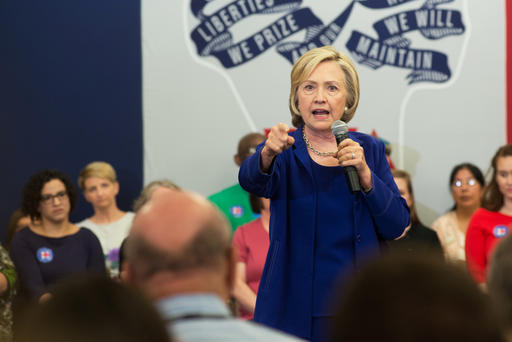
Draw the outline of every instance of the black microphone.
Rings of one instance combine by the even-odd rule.
[[[347,182],[348,183],[350,192],[353,194],[361,190],[359,179],[357,172],[354,166],[347,166],[343,167]],[[343,140],[347,138],[348,126],[346,123],[340,120],[337,120],[332,123],[331,128],[332,132],[336,139],[338,146]]]

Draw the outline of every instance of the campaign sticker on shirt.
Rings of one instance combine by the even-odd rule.
[[[48,263],[52,261],[53,259],[53,252],[51,249],[44,247],[40,248],[39,248],[36,253],[37,254],[37,258],[40,262],[44,263]]]
[[[235,217],[235,218],[239,218],[243,216],[244,212],[243,208],[241,206],[237,205],[236,205],[232,207],[231,206],[230,211],[231,215]]]
[[[508,233],[508,227],[503,225],[497,225],[499,226],[495,226],[493,230],[493,235],[497,238],[501,238],[507,235]]]

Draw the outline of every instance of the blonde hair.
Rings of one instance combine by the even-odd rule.
[[[331,46],[324,46],[318,48],[312,49],[307,52],[296,61],[291,72],[291,83],[289,101],[289,107],[292,118],[292,124],[296,127],[304,123],[298,108],[298,100],[297,91],[300,84],[308,78],[316,67],[323,62],[332,61],[337,62],[344,74],[345,81],[344,81],[347,92],[346,103],[346,109],[341,119],[347,123],[353,118],[358,105],[360,92],[358,75],[352,62],[347,56],[339,52]]]
[[[88,178],[95,177],[106,179],[112,182],[117,182],[117,178],[116,173],[113,167],[109,163],[101,161],[96,161],[88,164],[85,168],[81,170],[78,180],[78,184],[81,189],[85,191],[85,182]]]

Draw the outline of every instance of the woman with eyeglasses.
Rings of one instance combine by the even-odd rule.
[[[452,196],[455,203],[449,211],[434,221],[432,227],[437,233],[441,243],[446,259],[453,262],[465,264],[465,249],[464,251],[466,233],[471,217],[480,205],[480,201],[485,183],[484,176],[478,167],[470,163],[463,163],[457,165],[452,169],[449,180],[449,184]]]
[[[30,216],[33,223],[16,233],[11,243],[10,253],[20,278],[21,294],[25,299],[36,299],[42,302],[50,297],[51,286],[61,279],[73,274],[89,271],[106,274],[103,254],[100,243],[94,234],[86,228],[80,228],[69,222],[69,213],[74,207],[76,199],[76,192],[74,186],[66,175],[58,171],[50,170],[45,170],[32,175],[24,187],[22,199],[22,209],[25,214]]]
[[[484,191],[481,208],[476,211],[470,221],[466,237],[466,243],[465,247],[466,257],[466,262],[469,270],[476,282],[483,285],[485,282],[486,270],[491,256],[491,252],[499,241],[509,234],[512,227],[512,144],[508,144],[498,149],[491,161],[492,177],[488,185]]]

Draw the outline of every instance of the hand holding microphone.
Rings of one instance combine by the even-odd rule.
[[[359,192],[361,188],[366,192],[370,191],[372,187],[372,178],[371,171],[366,162],[364,154],[364,149],[356,142],[349,138],[347,134],[348,130],[347,124],[341,120],[337,120],[331,125],[331,129],[338,145],[338,150],[334,157],[338,159],[339,163],[344,169],[347,180],[351,193]]]

